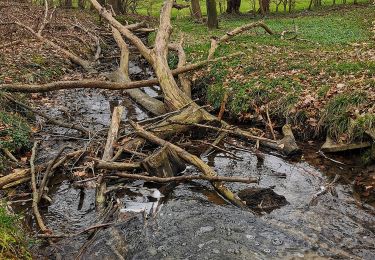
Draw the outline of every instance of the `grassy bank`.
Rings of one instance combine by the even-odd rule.
[[[20,218],[17,216],[7,211],[5,203],[2,201],[0,201],[0,259],[33,259],[28,249],[28,241],[20,223]]]
[[[225,92],[229,94],[227,109],[228,115],[240,121],[265,123],[265,105],[269,107],[272,120],[280,126],[287,121],[292,123],[297,132],[309,137],[326,132],[335,139],[345,142],[363,138],[365,130],[373,129],[375,124],[374,108],[375,98],[375,58],[372,23],[375,19],[375,8],[362,6],[330,11],[323,11],[313,16],[305,15],[293,18],[271,18],[264,21],[275,32],[298,29],[298,39],[290,40],[281,39],[280,35],[270,36],[259,29],[247,32],[234,38],[217,49],[216,56],[226,55],[236,51],[241,51],[245,54],[236,59],[211,65],[209,69],[198,72],[191,77],[198,79],[195,83],[200,90],[206,89],[207,100],[215,109],[219,107]],[[220,30],[208,31],[204,25],[195,24],[185,19],[174,20],[176,35],[185,34],[187,52],[191,60],[204,59],[208,53],[210,37],[222,35],[234,28],[255,21],[247,17],[221,17]]]

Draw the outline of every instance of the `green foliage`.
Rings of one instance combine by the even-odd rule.
[[[317,93],[319,97],[323,97],[327,94],[330,89],[330,86],[328,85],[323,85],[318,89]]]
[[[335,72],[341,74],[355,74],[361,72],[367,72],[369,76],[370,75],[373,75],[375,72],[375,62],[371,62],[359,61],[357,62],[346,62],[334,63],[328,64],[328,71],[333,72]]]
[[[30,139],[31,130],[29,125],[26,120],[17,114],[4,111],[0,111],[0,148],[5,148],[11,151],[18,151],[18,150],[30,148],[31,144]]]
[[[225,90],[222,84],[218,83],[219,84],[215,84],[208,86],[207,97],[208,102],[215,108],[219,108],[223,98],[225,91]]]
[[[0,201],[0,259],[33,259],[28,249],[28,245],[30,241],[27,238],[25,233],[24,233],[20,223],[20,217],[16,215],[9,213],[6,208],[5,202]]]
[[[45,58],[42,55],[36,54],[35,53],[32,57],[32,62],[40,66],[42,66],[46,64],[47,62]]]
[[[353,135],[357,138],[358,138],[362,139],[366,131],[375,129],[375,114],[374,114],[367,113],[361,116],[360,116],[353,121],[351,122],[351,126],[353,133]]]
[[[177,55],[173,53],[169,53],[168,56],[168,64],[171,69],[173,69],[177,68],[178,60],[178,55]]]
[[[366,93],[356,91],[352,93],[346,93],[340,94],[331,99],[327,104],[324,111],[321,116],[321,122],[323,122],[325,126],[328,130],[328,135],[337,140],[341,137],[342,134],[350,134],[351,130],[351,122],[350,111],[354,111],[355,107],[359,105],[367,100]],[[349,136],[349,140],[355,139],[359,135],[353,135]]]

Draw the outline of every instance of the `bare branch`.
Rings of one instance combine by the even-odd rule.
[[[92,4],[97,10],[101,16],[107,20],[110,24],[112,26],[119,30],[121,34],[131,41],[132,44],[135,45],[145,58],[147,60],[150,62],[151,60],[150,50],[144,44],[141,40],[130,31],[127,27],[123,25],[115,19],[113,17],[110,12],[109,12],[104,8],[95,0],[90,0]]]
[[[249,177],[250,178],[239,177],[217,176],[195,175],[188,175],[172,177],[162,177],[148,176],[137,174],[119,173],[115,173],[115,175],[123,178],[130,179],[142,180],[150,182],[166,183],[169,182],[178,182],[196,180],[204,180],[218,182],[218,181],[229,182],[254,183],[258,183],[258,179]]]
[[[155,85],[158,85],[159,83],[157,79],[148,79],[150,80],[145,80],[130,82],[113,82],[93,80],[71,81],[58,81],[50,83],[37,85],[33,84],[0,84],[0,90],[8,91],[13,92],[19,92],[30,93],[43,92],[54,91],[64,89],[89,88],[100,89],[121,90],[138,88]],[[176,75],[200,68],[206,65],[211,62],[214,62],[228,59],[242,54],[242,52],[237,52],[237,53],[211,60],[206,60],[192,64],[190,64],[172,71],[172,75]]]
[[[208,58],[208,59],[212,59],[217,48],[220,44],[227,41],[231,38],[235,36],[253,28],[260,27],[264,29],[268,34],[273,35],[273,34],[272,30],[262,21],[258,21],[260,22],[256,22],[244,25],[236,28],[229,32],[228,32],[220,38],[218,39],[212,38],[211,41],[211,47],[209,51]]]

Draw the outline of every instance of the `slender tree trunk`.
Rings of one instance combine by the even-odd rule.
[[[191,0],[192,16],[195,19],[200,21],[201,19],[202,21],[202,14],[199,0]]]
[[[238,13],[241,11],[239,11],[241,3],[241,0],[227,0],[227,11],[225,12],[230,13]]]
[[[207,8],[207,14],[208,18],[207,23],[209,29],[217,29],[218,27],[218,21],[216,4],[216,0],[206,0]]]
[[[108,0],[108,5],[111,5],[116,15],[121,14],[122,12],[121,0]]]
[[[72,0],[65,0],[65,8],[72,8]]]

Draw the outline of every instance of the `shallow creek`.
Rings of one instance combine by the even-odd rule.
[[[82,259],[259,259],[282,258],[290,259],[301,258],[317,259],[322,257],[342,259],[349,258],[375,259],[375,221],[374,208],[369,205],[365,208],[359,206],[358,196],[353,187],[353,168],[341,166],[318,156],[316,146],[303,148],[303,155],[292,161],[284,159],[278,154],[266,153],[264,159],[259,159],[254,153],[243,151],[231,151],[242,159],[229,158],[220,153],[209,156],[203,159],[222,176],[239,176],[260,177],[259,185],[231,183],[227,186],[236,192],[251,187],[271,188],[275,193],[284,197],[288,201],[285,205],[262,211],[262,200],[258,210],[242,210],[227,203],[217,195],[209,183],[201,181],[187,182],[174,187],[168,186],[151,186],[140,181],[129,183],[130,188],[121,193],[116,193],[116,198],[122,209],[126,209],[127,205],[140,203],[146,204],[155,200],[143,192],[155,188],[160,188],[165,197],[161,199],[155,213],[147,217],[142,213],[133,213],[118,209],[116,217],[117,224],[101,229],[85,246],[85,250],[80,250],[89,237],[87,233],[68,238],[56,240],[55,244],[43,244],[34,249],[42,259],[75,259],[79,253]],[[75,187],[69,179],[71,172],[55,174],[54,184],[49,193],[53,202],[47,207],[41,208],[47,226],[57,234],[72,234],[98,223],[98,216],[95,210],[95,188],[88,183],[85,189]],[[106,131],[110,120],[110,109],[113,104],[123,100],[124,95],[117,91],[112,92],[96,90],[70,90],[52,94],[58,109],[48,112],[56,116],[61,116],[61,108],[66,108],[75,122],[81,122],[97,131]],[[39,137],[43,142],[38,162],[52,158],[60,146],[68,144],[77,147],[93,140],[74,139],[72,132],[56,127],[46,127]],[[136,106],[128,106],[123,118],[143,119],[149,116]],[[331,181],[336,174],[343,176],[333,186],[334,193],[328,192],[320,196],[312,203],[313,199],[323,186]],[[141,77],[149,76],[149,72],[132,63],[131,74]],[[194,173],[195,169],[188,167],[185,171]],[[147,89],[155,94],[154,90]]]

